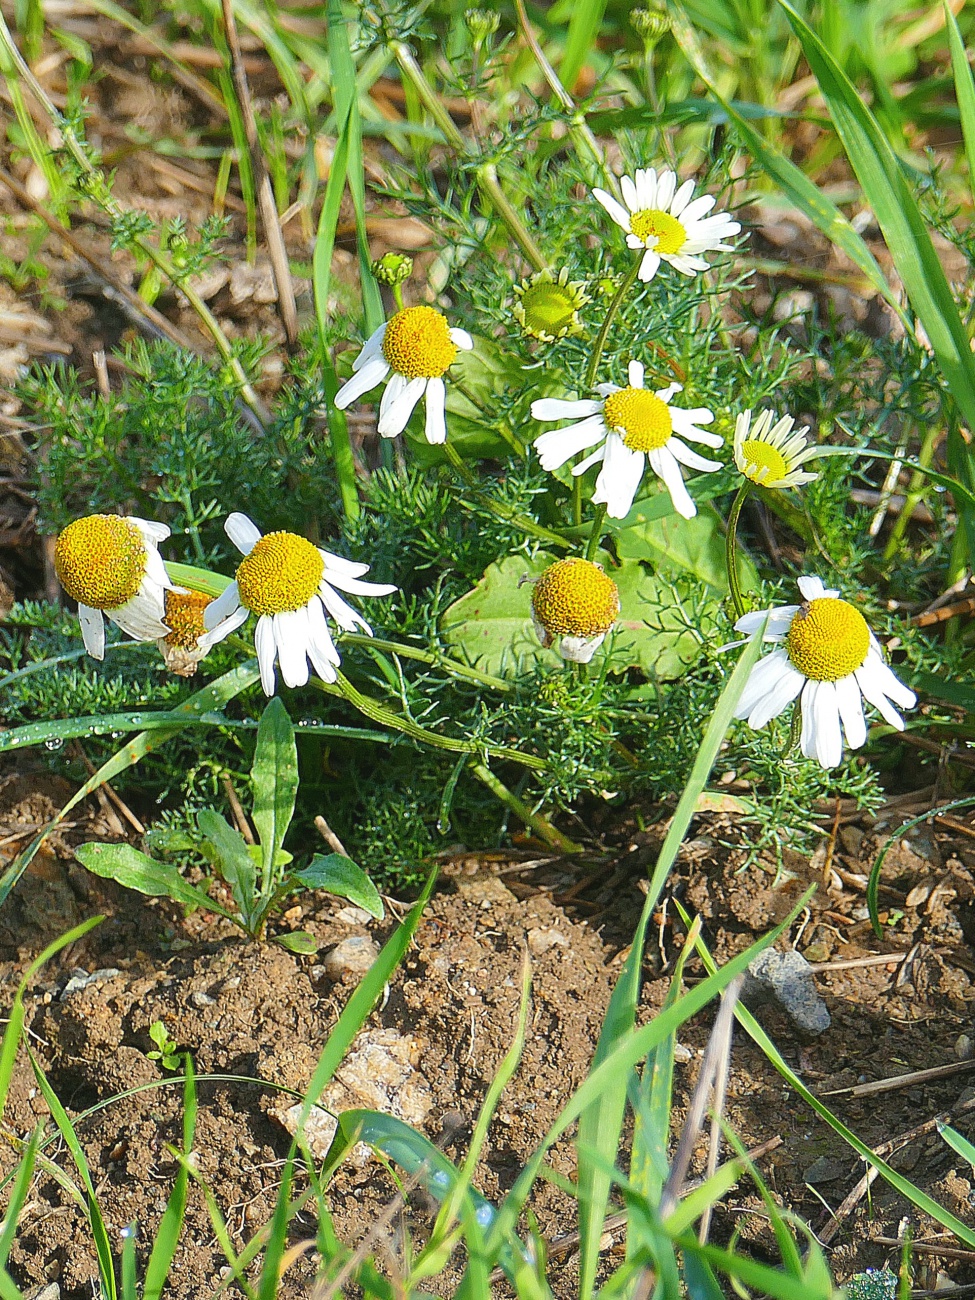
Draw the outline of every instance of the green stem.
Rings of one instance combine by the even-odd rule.
[[[565,550],[570,548],[570,543],[558,534],[544,527],[514,508],[494,500],[480,489],[479,481],[460,456],[451,443],[447,441],[444,445],[444,451],[447,459],[458,475],[469,487],[472,495],[479,504],[497,517],[520,528],[528,535]]]
[[[337,638],[339,645],[351,644],[367,649],[376,649],[434,666],[460,679],[470,681],[501,692],[507,693],[514,689],[510,683],[457,661],[441,653],[427,651],[391,640],[360,634],[343,632]]]
[[[624,299],[637,277],[642,259],[642,253],[634,262],[624,279],[610,304],[595,343],[586,376],[585,387],[589,391],[594,385],[599,365],[611,325]]]
[[[608,507],[604,504],[599,504],[596,509],[585,553],[585,559],[592,562],[597,552]]]
[[[739,618],[747,612],[740,586],[737,563],[737,528],[741,510],[751,488],[751,483],[746,478],[743,482],[734,499],[728,521],[726,541],[726,559],[729,587],[735,608],[736,618]]]
[[[392,287],[393,294],[397,309],[401,311],[405,309],[405,305],[403,297],[402,288],[401,284],[395,283]]]
[[[480,414],[489,417],[481,422],[484,426],[498,433],[518,455],[524,458],[527,454],[527,448],[504,421],[491,420],[488,412],[484,405],[470,390],[464,383],[457,379],[451,379],[452,384],[472,405]]]
[[[890,563],[897,553],[913,512],[923,495],[924,476],[916,470],[911,479],[903,506],[892,527],[883,555],[884,562]],[[928,428],[918,454],[918,464],[926,468],[931,465],[935,448],[944,431],[942,426],[936,424]]]
[[[564,836],[542,815],[533,811],[498,779],[484,763],[471,764],[471,771],[485,786],[527,826],[534,830],[545,843],[565,853],[577,853],[582,851],[581,846]]]

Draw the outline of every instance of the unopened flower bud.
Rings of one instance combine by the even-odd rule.
[[[465,22],[471,35],[473,43],[477,46],[483,45],[498,29],[500,21],[500,15],[497,11],[481,8],[471,8],[465,11]]]
[[[413,268],[413,259],[407,255],[389,252],[372,263],[372,272],[377,282],[388,287],[394,287],[402,284],[411,276]]]
[[[631,25],[647,46],[653,45],[663,37],[671,28],[671,20],[664,7],[655,7],[648,8],[637,8],[631,11],[630,18]]]

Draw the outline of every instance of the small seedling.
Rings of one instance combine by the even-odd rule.
[[[202,852],[231,890],[236,912],[221,906],[203,890],[188,883],[174,865],[158,861],[126,844],[87,843],[76,850],[80,862],[94,873],[151,896],[167,896],[186,905],[204,908],[230,919],[256,940],[265,940],[268,921],[289,896],[306,889],[321,889],[354,903],[380,920],[385,915],[381,898],[368,876],[350,859],[339,854],[315,854],[303,870],[292,870],[292,855],[281,847],[294,813],[299,779],[294,729],[283,703],[275,696],[265,709],[259,723],[251,780],[254,795],[252,817],[260,843],[248,846],[240,831],[213,809],[201,809],[196,821],[203,837]],[[272,936],[275,941],[293,952],[310,953],[317,950],[312,935],[299,931]]]
[[[151,1039],[156,1044],[157,1050],[150,1050],[146,1054],[148,1060],[158,1060],[164,1070],[175,1071],[179,1066],[178,1044],[170,1038],[167,1030],[163,1021],[157,1020],[151,1024],[148,1031]]]

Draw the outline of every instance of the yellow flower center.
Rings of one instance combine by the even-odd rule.
[[[745,467],[742,471],[745,477],[757,484],[773,486],[788,474],[788,464],[780,451],[766,442],[752,439],[744,441],[741,446],[741,454]]]
[[[447,320],[442,314],[427,306],[417,306],[398,311],[387,324],[382,343],[382,353],[391,368],[409,379],[441,377],[455,359],[458,350],[456,344],[451,340]]]
[[[59,581],[70,597],[79,603],[97,609],[116,610],[137,595],[146,570],[147,556],[144,540],[138,527],[122,517],[111,515],[92,515],[72,522],[60,534],[55,542],[54,565]]]
[[[524,315],[524,327],[530,333],[543,333],[557,336],[575,323],[579,297],[569,288],[556,282],[531,285],[521,294],[521,303]]]
[[[555,563],[542,574],[533,588],[532,605],[534,616],[550,636],[565,635],[592,637],[607,633],[616,621],[620,611],[619,593],[615,583],[595,563],[579,558],[568,558]]]
[[[660,254],[677,254],[687,241],[687,231],[679,220],[663,210],[651,209],[643,209],[631,215],[630,220],[631,232],[643,241],[656,236],[654,251]]]
[[[603,419],[608,429],[622,432],[625,445],[633,450],[646,453],[664,446],[673,432],[672,418],[667,404],[650,391],[640,388],[627,387],[605,398],[603,410]]]
[[[167,589],[164,596],[165,613],[163,622],[171,629],[165,640],[169,645],[186,649],[194,649],[205,630],[203,619],[204,611],[211,601],[212,597],[200,592],[184,590]]]
[[[785,641],[791,663],[807,678],[818,681],[836,681],[850,675],[865,663],[870,643],[869,628],[861,613],[847,602],[836,598],[824,597],[803,604],[794,617]]]
[[[261,538],[238,567],[236,575],[241,603],[258,616],[294,611],[305,606],[316,592],[323,576],[324,561],[317,548],[304,538],[287,532],[275,532]]]

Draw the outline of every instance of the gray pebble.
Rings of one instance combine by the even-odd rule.
[[[747,1002],[772,998],[781,1005],[798,1029],[810,1035],[819,1035],[829,1028],[831,1021],[827,1005],[817,991],[810,965],[800,953],[793,951],[783,953],[766,950],[750,964],[742,997]]]

